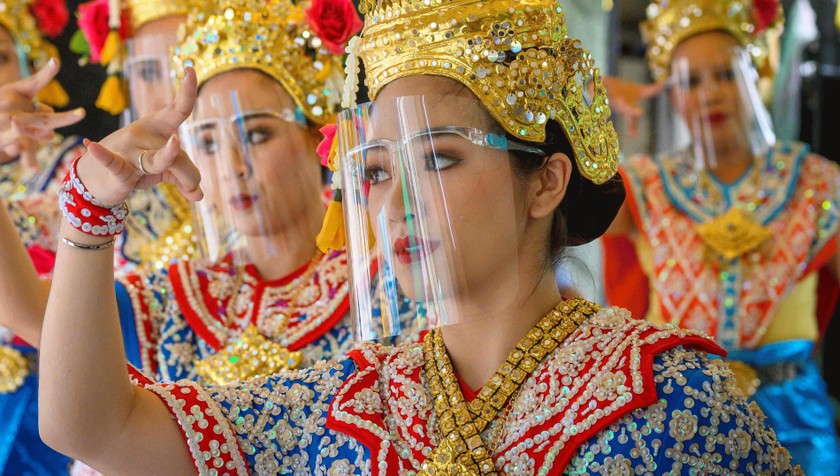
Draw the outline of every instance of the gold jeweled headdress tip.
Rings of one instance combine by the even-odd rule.
[[[340,107],[340,96],[343,83],[341,57],[330,51],[324,41],[316,35],[306,16],[306,5],[288,0],[257,2],[249,0],[222,0],[209,13],[197,11],[189,16],[173,58],[175,71],[182,72],[185,66],[194,66],[200,85],[212,77],[232,70],[251,69],[263,72],[281,83],[309,119],[318,124],[332,123]]]
[[[197,2],[193,0],[125,0],[130,12],[131,31],[136,31],[137,29],[150,22],[173,16],[186,16],[194,8],[198,6]]]
[[[670,63],[674,49],[683,41],[698,34],[713,31],[724,31],[735,37],[741,45],[748,50],[756,67],[762,69],[769,55],[766,39],[766,32],[781,23],[783,19],[782,7],[777,0],[652,0],[646,11],[647,20],[641,24],[641,31],[647,46],[647,55],[651,72],[657,80],[668,78],[670,70]]]
[[[544,142],[546,123],[553,120],[562,126],[574,150],[579,172],[595,184],[602,184],[614,176],[618,168],[619,148],[605,89],[591,55],[578,40],[569,36],[562,4],[555,0],[379,0],[362,0],[359,8],[365,15],[365,28],[357,50],[366,70],[367,85],[372,99],[386,84],[403,77],[417,75],[438,75],[456,80],[471,90],[482,102],[491,115],[511,134],[526,141]],[[590,90],[594,94],[587,100]]]

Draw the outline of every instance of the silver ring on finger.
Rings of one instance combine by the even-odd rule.
[[[148,150],[143,150],[138,157],[137,161],[139,170],[145,175],[149,175],[152,173],[145,169],[145,168],[143,164],[143,160],[144,156]]]
[[[32,105],[33,103],[33,110],[37,112],[40,108],[40,104],[38,100],[33,100]]]

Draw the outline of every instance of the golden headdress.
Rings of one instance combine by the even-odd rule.
[[[7,29],[12,36],[26,55],[29,60],[38,63],[49,58],[45,49],[43,39],[38,29],[36,20],[31,14],[29,10],[30,1],[24,0],[0,0],[0,25]]]
[[[362,36],[349,41],[347,66],[348,80],[344,93],[344,107],[352,105],[358,74],[356,54],[364,63],[369,94],[372,100],[389,83],[400,78],[415,75],[437,75],[456,80],[474,93],[493,117],[510,134],[526,141],[539,142],[546,140],[546,123],[553,120],[561,126],[573,148],[578,171],[584,179],[577,190],[602,211],[597,219],[590,208],[586,217],[576,215],[583,207],[571,210],[566,217],[571,244],[583,244],[600,235],[613,219],[623,200],[623,187],[617,175],[619,159],[619,143],[610,115],[609,101],[593,58],[579,40],[569,36],[563,6],[556,0],[361,0],[359,8],[366,18]],[[341,194],[337,193],[327,212],[322,230],[317,239],[320,250],[339,249],[344,245],[344,228],[340,202]],[[334,171],[338,166],[336,140],[331,147],[324,146],[324,160]],[[335,174],[333,187],[338,191],[341,187],[339,174]]]
[[[702,33],[713,31],[724,31],[736,38],[740,44],[748,50],[757,68],[762,68],[767,60],[768,52],[765,35],[768,29],[781,20],[782,16],[780,4],[775,0],[654,0],[647,6],[647,20],[641,24],[642,34],[647,45],[647,56],[652,73],[656,79],[665,79],[669,74],[672,54],[677,45],[689,37]]]
[[[147,23],[157,20],[172,16],[186,16],[198,4],[194,1],[188,0],[125,0],[130,13],[131,30],[135,31]]]
[[[66,18],[68,14],[64,6],[51,4],[47,1],[42,7],[42,13],[38,19],[32,14],[31,7],[38,7],[37,3],[29,0],[0,0],[0,26],[8,30],[20,51],[37,69],[44,66],[50,58],[58,58],[58,53],[53,45],[44,39],[43,31],[52,36],[58,35],[66,25]],[[39,95],[38,99],[47,104],[58,107],[64,107],[69,101],[67,94],[57,81],[53,80]]]
[[[292,97],[308,118],[318,124],[325,124],[333,121],[340,106],[342,79],[341,57],[331,52],[313,30],[306,18],[304,6],[289,0],[266,1],[262,0],[223,0],[216,5],[210,13],[198,12],[188,17],[181,44],[175,48],[174,71],[183,71],[185,66],[193,66],[196,71],[199,85],[215,76],[236,69],[253,69],[263,72],[278,81]]]
[[[358,51],[366,69],[367,83],[372,99],[388,83],[402,77],[414,75],[440,75],[459,81],[473,92],[497,121],[510,133],[524,140],[538,142],[544,140],[546,123],[552,119],[561,125],[574,149],[579,171],[586,178],[596,184],[604,183],[617,173],[619,152],[617,135],[611,122],[607,96],[591,54],[581,46],[580,40],[569,37],[563,7],[555,0],[490,1],[482,0],[364,0],[359,7],[366,16],[364,33],[358,46]],[[595,90],[591,102],[584,99],[590,86]]]

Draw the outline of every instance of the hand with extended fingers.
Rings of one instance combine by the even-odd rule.
[[[71,125],[81,120],[85,114],[84,109],[80,108],[65,112],[56,113],[48,106],[37,101],[36,96],[42,89],[48,85],[58,72],[60,67],[59,63],[53,59],[41,70],[29,77],[0,86],[0,164],[19,156],[26,167],[38,168],[37,153],[39,146],[53,138],[55,129]]]
[[[634,138],[638,133],[639,122],[644,113],[641,103],[657,95],[663,90],[665,83],[661,82],[649,84],[644,84],[623,80],[617,77],[605,76],[603,82],[610,100],[611,109],[625,119],[627,133]]]
[[[190,115],[194,107],[197,91],[195,71],[188,67],[181,87],[173,103],[113,133],[98,143],[86,140],[87,152],[78,163],[78,176],[93,196],[105,204],[120,204],[135,190],[149,188],[163,182],[173,183],[185,197],[191,200],[199,200],[204,196],[199,186],[200,176],[198,170],[182,149],[176,134],[179,127]]]

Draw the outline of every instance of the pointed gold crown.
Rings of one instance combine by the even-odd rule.
[[[51,47],[44,40],[38,28],[37,22],[29,10],[30,0],[0,0],[0,25],[8,30],[16,44],[21,49],[23,54],[39,68],[49,60]]]
[[[399,78],[415,75],[438,75],[456,80],[471,90],[506,131],[521,139],[537,142],[544,141],[546,122],[553,120],[561,125],[574,149],[578,168],[583,176],[597,184],[603,184],[617,173],[619,152],[617,135],[611,122],[607,96],[591,54],[581,46],[581,42],[569,36],[563,7],[555,0],[362,0],[360,9],[365,15],[365,26],[358,52],[366,68],[367,84],[372,100],[385,85]],[[588,87],[595,87],[591,103],[584,99]]]
[[[768,58],[766,31],[782,20],[781,6],[774,0],[654,0],[647,7],[647,20],[641,24],[641,31],[647,46],[647,55],[651,72],[657,80],[668,78],[670,71],[670,63],[674,49],[683,41],[692,36],[711,31],[724,31],[735,37],[741,45],[748,50],[756,67],[761,69]]]
[[[197,2],[188,0],[126,0],[130,13],[131,31],[135,31],[147,23],[157,20],[172,16],[186,16],[193,8],[197,6]]]
[[[292,97],[308,118],[318,124],[325,124],[333,121],[339,108],[343,74],[340,56],[331,53],[313,31],[305,17],[305,6],[289,0],[224,0],[217,3],[210,13],[196,11],[188,17],[181,40],[174,53],[174,71],[182,72],[185,66],[193,66],[196,70],[199,86],[212,77],[232,70],[251,69],[261,71],[278,81]]]

